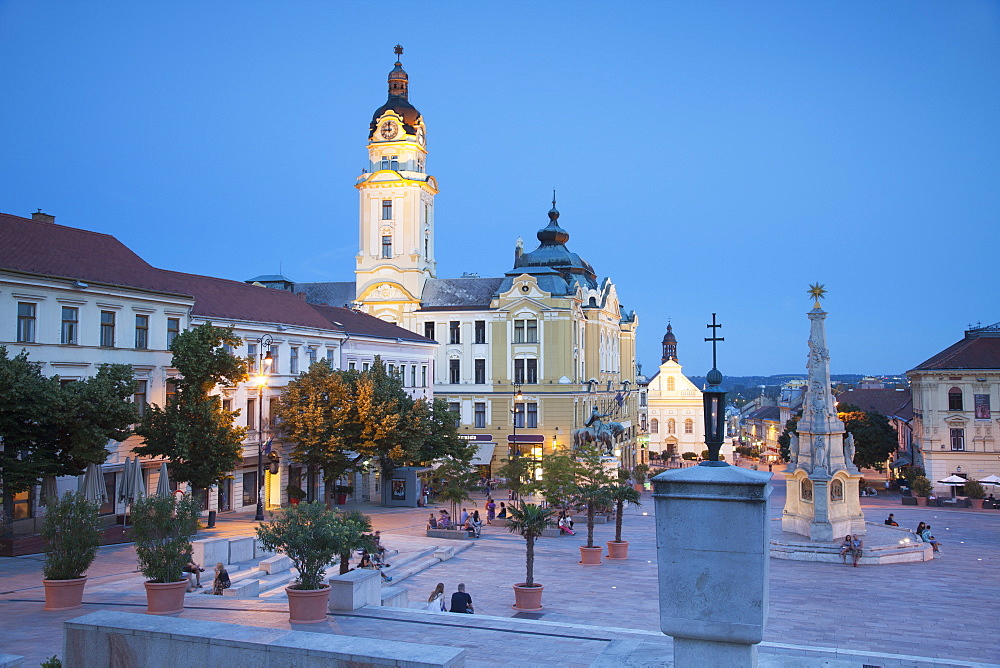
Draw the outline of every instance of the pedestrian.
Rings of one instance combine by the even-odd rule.
[[[230,577],[223,563],[218,561],[215,567],[215,574],[213,582],[212,593],[214,595],[223,595],[223,591],[231,586]]]
[[[446,612],[445,601],[445,589],[443,583],[438,583],[435,588],[430,594],[426,608],[427,610],[437,612]]]
[[[940,551],[941,544],[930,532],[932,526],[928,524],[925,527],[921,534],[920,534],[923,541],[932,545],[933,551],[935,553]]]
[[[773,465],[769,463],[768,466],[768,471],[771,472],[773,471]]]
[[[465,525],[469,517],[469,513],[468,513],[466,508],[462,508],[461,514],[460,517],[460,524]]]
[[[888,526],[892,526],[899,527],[898,523],[894,519],[894,514],[890,513],[887,518],[884,522],[884,525]]]
[[[853,566],[857,567],[863,552],[863,540],[859,538],[857,534],[854,534],[851,539],[851,547],[850,551],[853,559]]]
[[[500,502],[500,508],[498,513],[497,518],[502,519],[507,519],[507,510],[506,506],[504,502]]]
[[[914,533],[915,533],[919,540],[921,541],[923,540],[922,535],[923,530],[926,528],[926,524],[921,521],[918,525]]]
[[[496,502],[488,495],[486,504],[487,516],[487,524],[492,524],[492,520],[495,519],[496,513]]]
[[[188,580],[187,592],[191,592],[196,588],[202,588],[200,581],[200,574],[205,571],[201,566],[193,561],[193,553],[190,547],[186,550],[187,562],[183,570]]]
[[[429,519],[426,526],[427,530],[434,529],[438,529],[438,523],[436,518],[434,514],[430,512]]]
[[[467,525],[476,539],[481,537],[482,522],[480,516],[479,511],[475,510],[471,516],[469,516]]]
[[[457,591],[451,595],[451,599],[450,612],[455,613],[463,613],[470,614],[474,613],[473,605],[471,596],[465,590],[465,583],[460,583],[457,587]]]

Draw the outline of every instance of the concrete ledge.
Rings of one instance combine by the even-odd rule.
[[[4,654],[0,654],[0,668],[22,668],[24,656]]]
[[[264,548],[259,540],[255,538],[254,541],[254,554],[253,558],[258,559],[266,558],[274,556],[276,553],[273,551],[267,550]]]
[[[329,603],[329,610],[355,610],[367,606],[379,606],[381,602],[381,577],[378,571],[371,569],[355,569],[345,574],[332,577],[328,580],[331,588]]]
[[[548,527],[542,531],[541,536],[544,537],[558,537],[561,535],[570,535],[568,534],[563,534],[558,527]]]
[[[400,586],[393,586],[391,587],[383,587],[381,590],[381,606],[388,607],[392,607],[405,608],[409,607],[408,594],[408,589]]]
[[[465,650],[441,646],[329,634],[237,625],[211,621],[166,617],[151,618],[145,615],[113,611],[100,611],[64,622],[63,665],[69,668],[118,665],[141,666],[152,668],[183,665],[310,666],[315,665],[349,667],[378,665],[423,667],[460,667],[465,665]]]
[[[258,565],[259,570],[270,575],[289,570],[293,565],[292,559],[284,555],[275,555],[261,560]]]
[[[466,530],[443,529],[428,529],[426,532],[426,536],[430,538],[438,538],[456,540],[470,540],[469,534]]]
[[[216,563],[221,562],[224,564],[229,564],[229,538],[219,538],[203,539],[191,541],[194,561],[204,567],[208,573],[213,569]]]
[[[234,583],[230,588],[223,590],[223,596],[243,599],[246,598],[255,598],[259,595],[260,581],[256,579],[250,579],[238,583]]]
[[[237,538],[229,540],[229,548],[228,563],[233,564],[253,560],[255,557],[255,538],[251,537],[245,538]]]

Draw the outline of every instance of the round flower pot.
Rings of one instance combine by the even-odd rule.
[[[330,591],[329,585],[324,585],[322,589],[308,590],[294,589],[290,587],[285,588],[288,597],[289,609],[289,622],[295,624],[308,624],[324,622],[327,618],[327,610]]]
[[[628,559],[628,549],[629,541],[623,541],[619,542],[611,541],[607,541],[608,554],[607,559]]]
[[[581,557],[580,564],[587,565],[600,565],[603,548],[599,547],[591,547],[579,546]]]
[[[48,611],[64,611],[78,608],[82,606],[82,598],[87,577],[64,580],[43,580],[45,595],[45,604],[43,610]]]
[[[634,488],[636,491],[641,493],[645,491],[645,487],[644,484],[636,483],[635,485],[634,483]]]
[[[289,498],[289,501],[290,505],[294,507],[299,505],[301,499],[297,498]]]
[[[185,592],[188,585],[188,579],[175,582],[165,583],[144,582],[147,598],[147,609],[146,614],[157,615],[166,615],[177,614],[183,611]]]
[[[519,611],[538,611],[542,609],[541,601],[544,585],[536,584],[530,587],[526,586],[524,582],[513,585],[515,597],[515,603],[512,607]]]

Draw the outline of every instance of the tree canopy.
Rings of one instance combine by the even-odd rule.
[[[133,450],[141,456],[166,457],[171,464],[171,473],[175,480],[189,482],[194,489],[205,489],[223,480],[242,460],[242,444],[247,428],[232,424],[239,411],[224,411],[219,396],[209,395],[219,384],[234,385],[247,379],[247,362],[229,352],[227,348],[240,345],[243,341],[234,334],[232,328],[219,328],[207,323],[177,335],[169,348],[173,353],[172,364],[181,374],[175,381],[176,393],[168,397],[165,407],[150,404],[135,431],[144,441]]]
[[[883,472],[886,463],[898,448],[897,434],[886,416],[875,411],[862,411],[856,406],[841,404],[838,416],[844,423],[846,430],[854,436],[856,450],[853,463],[859,468],[870,468]]]

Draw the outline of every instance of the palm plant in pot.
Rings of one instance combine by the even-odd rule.
[[[534,582],[534,547],[536,539],[540,536],[544,530],[552,524],[551,518],[554,511],[550,508],[542,508],[537,505],[522,502],[510,505],[508,513],[508,530],[524,537],[526,541],[526,577],[524,582],[513,585],[515,596],[514,608],[520,611],[536,611],[542,608],[541,602],[543,585]]]
[[[624,506],[628,503],[640,505],[641,494],[631,485],[627,481],[627,472],[621,472],[619,482],[609,488],[609,499],[616,504],[615,537],[614,541],[607,541],[608,552],[607,559],[628,559],[628,542],[621,539]]]
[[[587,545],[580,547],[581,558],[580,563],[586,565],[600,565],[603,548],[594,545],[593,537],[596,511],[600,508],[604,508],[611,503],[611,478],[605,468],[599,447],[579,447],[580,467],[577,481],[576,498],[587,507]]]
[[[140,570],[147,579],[145,586],[147,597],[147,614],[166,615],[182,612],[184,605],[184,596],[188,583],[184,570],[190,558],[189,553],[191,549],[190,537],[196,533],[200,508],[199,504],[191,495],[185,495],[176,500],[172,497],[152,496],[136,501],[132,510],[133,528],[136,552]]]
[[[650,468],[648,464],[638,464],[631,469],[632,476],[635,482],[635,490],[641,493],[645,488],[645,483],[649,476]]]
[[[285,554],[293,561],[298,572],[298,578],[295,583],[286,588],[289,604],[289,620],[293,623],[316,623],[325,621],[330,589],[323,579],[327,566],[333,563],[345,549],[349,551],[358,542],[363,531],[363,524],[356,519],[344,517],[341,513],[327,509],[323,503],[317,501],[310,503],[302,503],[286,510],[271,521],[258,526],[256,530],[258,538],[265,549]]]
[[[87,500],[82,494],[67,493],[60,499],[50,501],[43,522],[41,533],[46,542],[43,578],[46,611],[63,611],[81,607],[87,571],[94,560],[100,543],[101,526],[98,503]]]

